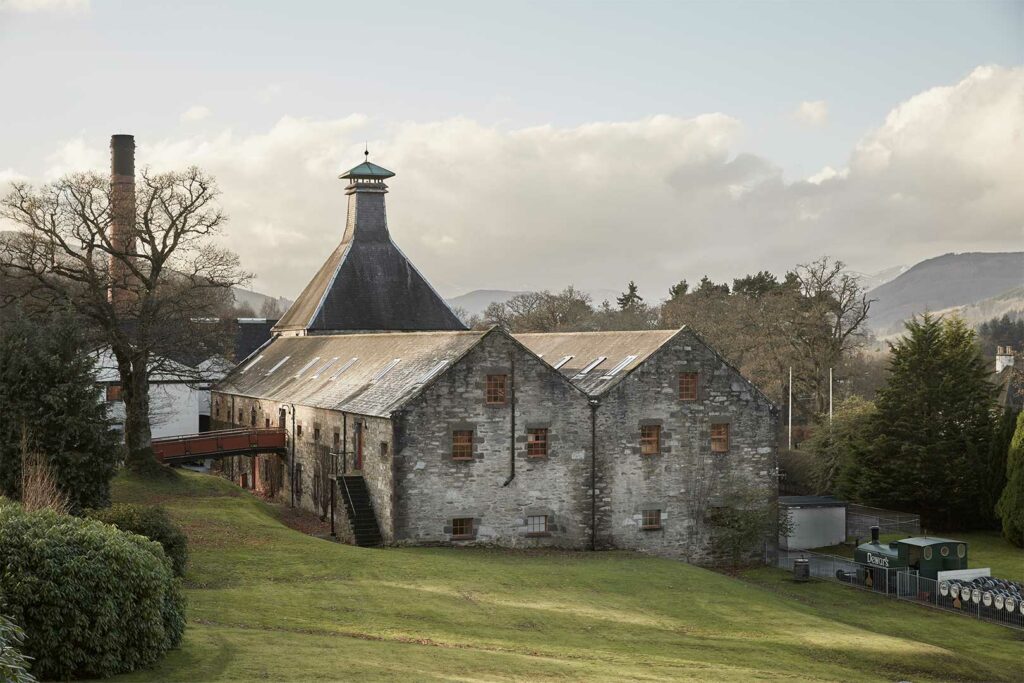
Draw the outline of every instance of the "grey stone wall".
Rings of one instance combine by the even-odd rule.
[[[348,414],[332,410],[296,405],[293,426],[291,405],[272,401],[213,392],[211,425],[214,429],[252,426],[254,418],[256,427],[278,426],[280,409],[284,409],[289,448],[294,444],[295,484],[295,502],[298,507],[320,515],[329,514],[330,481],[325,475],[331,471],[363,474],[369,490],[380,530],[385,542],[393,541],[392,507],[393,503],[392,464],[393,432],[391,421],[385,418]],[[249,482],[257,481],[256,489],[267,494],[258,484],[260,478],[254,478],[252,458],[236,457],[221,463],[220,469],[238,483],[242,483],[238,475],[245,473]],[[351,542],[351,531],[340,492],[335,490],[335,527],[340,539]],[[357,421],[364,425],[363,467],[361,471],[354,470]],[[291,480],[289,467],[282,467],[283,482],[274,495],[281,502],[289,503]],[[344,453],[344,458],[332,456],[331,452]],[[258,456],[262,458],[273,458],[278,456]]]
[[[767,502],[777,495],[775,436],[775,414],[770,402],[694,335],[685,329],[603,396],[597,413],[598,459],[601,464],[599,483],[599,533],[602,546],[641,550],[660,555],[678,557],[694,563],[715,563],[719,558],[707,517],[714,507],[728,502],[728,491],[738,488],[761,493]],[[657,455],[640,455],[640,424],[661,425],[661,449]],[[677,382],[681,372],[698,372],[699,381],[697,401],[680,401]],[[711,453],[711,424],[728,422],[730,442],[727,454]],[[662,529],[642,530],[641,516],[644,509],[661,509]],[[763,553],[763,546],[751,549],[751,553]]]
[[[588,399],[557,373],[502,332],[495,330],[394,416],[398,436],[395,455],[395,532],[399,543],[491,543],[514,547],[552,546],[585,549],[590,543],[590,427]],[[514,377],[515,403],[497,406],[485,404],[486,374],[508,374]],[[474,429],[473,460],[452,460],[452,430]],[[527,428],[548,427],[548,457],[527,458]],[[452,519],[474,518],[474,537],[465,541],[452,539]],[[531,515],[548,515],[549,535],[528,536],[525,518]],[[515,460],[515,477],[509,481],[513,456]]]

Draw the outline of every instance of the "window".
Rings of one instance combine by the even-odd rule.
[[[527,457],[546,457],[548,453],[548,428],[530,428],[526,430],[528,435],[527,448]]]
[[[575,356],[571,355],[566,355],[561,358],[553,367],[555,369],[559,369],[563,366]]]
[[[314,426],[313,438],[315,442],[319,442],[320,440],[320,431],[321,431],[319,426]]]
[[[660,453],[660,425],[642,425],[640,432],[640,449],[642,455],[655,455]]]
[[[371,383],[377,382],[381,379],[399,363],[400,359],[396,358],[391,361],[383,368],[374,375],[371,379]]]
[[[504,405],[507,400],[507,390],[508,376],[505,374],[489,374],[486,378],[486,383],[485,402],[490,405]]]
[[[527,517],[527,535],[535,536],[548,535],[548,515],[532,515]]]
[[[333,446],[335,451],[339,451],[338,450],[340,443],[340,432],[336,430],[333,433]]]
[[[579,378],[586,375],[595,368],[602,363],[608,358],[599,356],[586,365],[582,370],[578,372],[575,378]]]
[[[268,417],[269,418],[265,418],[265,428],[270,428],[270,418]]]
[[[120,384],[110,384],[106,386],[106,401],[111,402],[117,402],[122,401],[122,388]]]
[[[243,424],[243,410],[239,408],[238,413],[238,423],[239,425]]]
[[[299,377],[320,360],[319,356],[312,359],[302,366],[295,376],[297,378]]]
[[[278,428],[284,428],[286,423],[286,408],[280,408],[278,415]]]
[[[257,413],[256,409],[253,405],[250,410],[250,426],[255,427],[257,423]]]
[[[727,453],[729,450],[729,425],[726,423],[711,424],[711,451],[714,453]]]
[[[301,423],[300,423],[296,425],[296,429],[297,437],[301,437],[302,435],[302,427]]]
[[[684,401],[695,401],[698,397],[698,373],[694,372],[685,372],[679,374],[679,400]]]
[[[285,356],[280,360],[265,373],[268,376],[278,369],[290,359],[290,356]]]
[[[614,377],[637,358],[637,355],[628,355],[605,374],[601,379],[610,379]]]
[[[221,415],[221,408],[219,400],[217,400],[214,404],[215,416],[219,419]]]
[[[294,484],[294,493],[296,502],[300,502],[302,495],[302,463],[296,463],[294,467],[295,479]]]
[[[641,528],[647,530],[661,529],[661,509],[642,510],[642,524]]]
[[[454,518],[452,521],[452,537],[457,539],[460,538],[471,538],[474,534],[474,529],[473,518]]]
[[[331,375],[329,379],[333,381],[337,379],[344,372],[358,361],[358,357],[353,357],[348,361],[341,366],[335,373]]]
[[[473,430],[453,430],[452,435],[452,458],[456,460],[471,460],[473,457]]]

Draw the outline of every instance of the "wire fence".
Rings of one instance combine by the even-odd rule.
[[[865,538],[870,537],[871,527],[878,526],[881,534],[896,534],[919,535],[921,530],[919,516],[896,511],[853,504],[847,504],[846,531],[847,538]]]
[[[795,560],[804,559],[808,563],[811,577],[838,583],[864,590],[1017,629],[1024,630],[1024,601],[1020,584],[988,577],[970,580],[958,579],[939,581],[920,576],[916,572],[875,566],[856,562],[848,558],[809,552],[779,550],[777,566],[792,572]]]

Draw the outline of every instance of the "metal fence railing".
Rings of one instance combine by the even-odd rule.
[[[846,523],[846,534],[848,538],[869,538],[871,533],[871,527],[878,526],[881,534],[896,534],[919,535],[921,531],[919,515],[909,514],[896,511],[853,504],[849,504],[847,508]]]
[[[915,571],[902,571],[859,563],[847,558],[804,551],[779,550],[777,567],[792,571],[795,559],[806,559],[808,563],[811,577],[826,580],[912,602],[1018,629],[1024,630],[1024,601],[1012,589],[1007,589],[1005,581],[991,580],[988,586],[961,580],[939,581],[919,576]]]
[[[1024,630],[1024,604],[1018,594],[1014,594],[996,585],[987,586],[964,581],[952,580],[937,581],[908,571],[898,573],[896,597],[952,612]]]

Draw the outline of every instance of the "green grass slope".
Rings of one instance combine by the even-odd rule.
[[[139,681],[302,680],[702,680],[886,681],[1015,680],[1024,651],[1020,636],[1006,629],[932,611],[829,584],[795,585],[780,570],[756,570],[736,579],[680,563],[627,553],[522,552],[480,549],[363,549],[331,543],[295,532],[278,522],[273,508],[214,477],[184,473],[173,480],[150,483],[121,476],[115,483],[115,500],[163,504],[188,531],[193,559],[188,572],[189,624],[184,645],[152,670],[120,678]]]

